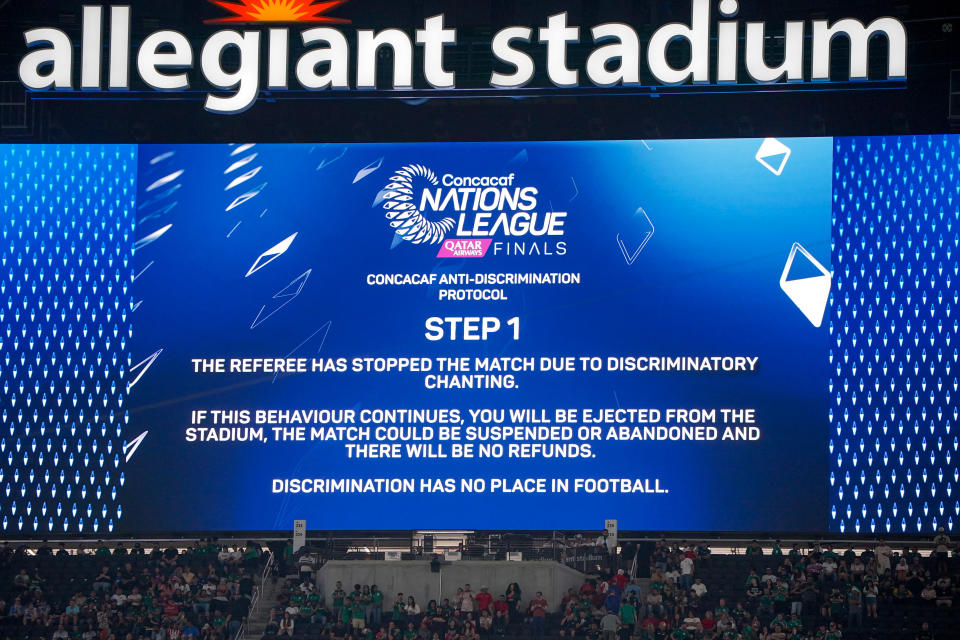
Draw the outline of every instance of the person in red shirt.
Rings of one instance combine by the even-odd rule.
[[[621,593],[625,588],[629,581],[623,569],[619,569],[617,573],[613,578],[613,579],[621,590]]]
[[[640,622],[640,627],[646,629],[650,627],[657,628],[662,621],[665,621],[652,614],[650,614]]]
[[[704,616],[701,620],[701,624],[703,628],[705,634],[707,634],[715,629],[717,625],[717,621],[712,612],[708,610]]]
[[[579,589],[580,594],[586,595],[590,596],[595,593],[594,583],[590,580],[586,578],[584,582]]]
[[[482,586],[480,592],[476,594],[475,599],[478,611],[488,610],[493,600],[493,596],[489,592],[487,586]]]
[[[506,600],[506,596],[501,594],[493,604],[494,610],[496,612],[502,612],[505,616],[509,611],[509,605]]]
[[[541,592],[537,591],[534,599],[530,603],[528,609],[528,614],[531,620],[532,634],[532,638],[542,638],[544,634],[545,625],[547,610],[547,602],[543,597]]]
[[[180,611],[179,607],[176,603],[171,600],[169,600],[164,603],[163,608],[163,615],[168,618],[174,618],[178,616]]]

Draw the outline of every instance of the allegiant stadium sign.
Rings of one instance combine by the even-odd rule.
[[[413,90],[415,48],[422,48],[422,75],[431,90],[457,90],[456,74],[445,66],[445,49],[457,46],[457,33],[442,14],[427,18],[411,35],[402,29],[354,30],[353,47],[342,29],[327,25],[349,22],[325,15],[325,9],[342,3],[301,0],[235,0],[244,4],[216,2],[238,16],[210,22],[243,22],[244,28],[213,31],[197,49],[184,34],[168,28],[151,33],[136,46],[131,42],[131,7],[127,6],[83,6],[78,61],[74,57],[74,43],[63,30],[53,27],[34,28],[23,33],[28,50],[19,62],[19,79],[30,91],[130,91],[132,70],[146,87],[160,92],[185,91],[203,78],[206,110],[217,113],[239,113],[253,106],[262,90]],[[660,25],[644,43],[631,25],[611,22],[585,28],[570,24],[567,12],[551,15],[539,27],[511,26],[494,33],[491,42],[492,66],[488,85],[509,92],[529,85],[537,72],[531,49],[542,46],[548,80],[555,88],[640,86],[644,67],[648,78],[661,85],[707,85],[830,82],[833,41],[843,38],[849,42],[849,72],[843,80],[867,80],[871,41],[879,37],[887,40],[884,80],[906,80],[907,33],[903,24],[893,17],[880,17],[867,24],[856,19],[787,21],[782,32],[783,53],[774,64],[764,56],[764,43],[770,36],[765,22],[738,21],[739,1],[691,0],[690,22]],[[676,41],[685,41],[691,55],[681,67],[670,63],[667,49]],[[571,68],[569,48],[582,43],[593,46],[581,68]],[[378,64],[392,66],[392,86],[377,85]],[[293,33],[289,24],[326,23]],[[292,8],[299,1],[303,10],[286,15],[270,8]],[[291,54],[293,40],[304,50],[294,60]],[[223,59],[229,50],[236,51],[229,64]],[[391,56],[379,55],[384,48],[393,51]]]

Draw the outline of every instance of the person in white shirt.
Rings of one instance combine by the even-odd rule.
[[[777,581],[777,577],[772,571],[770,567],[767,567],[765,573],[761,577],[761,584],[771,583],[772,584]]]
[[[700,578],[696,578],[693,585],[692,584],[691,589],[698,597],[702,598],[707,592],[707,588],[705,584],[703,584]]]
[[[686,631],[692,633],[701,633],[703,630],[701,619],[692,611],[688,611],[686,616],[682,622],[682,628]]]
[[[461,593],[458,594],[458,604],[460,612],[464,614],[474,612],[475,606],[474,595],[470,584],[466,584]]]
[[[692,559],[688,557],[684,557],[684,559],[680,562],[681,586],[686,590],[690,588],[693,581],[694,563]]]
[[[823,560],[821,575],[823,581],[835,581],[837,577],[836,572],[838,566],[835,559],[831,557],[828,557]]]
[[[616,553],[617,547],[616,539],[612,536],[608,535],[605,542],[606,549],[608,553],[612,554]]]
[[[599,548],[606,548],[607,544],[607,539],[608,535],[607,531],[603,531],[595,540],[595,546]]]
[[[892,549],[884,540],[880,540],[875,550],[875,554],[877,563],[878,570],[880,574],[889,573],[891,569],[891,563]]]

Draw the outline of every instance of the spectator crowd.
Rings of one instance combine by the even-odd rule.
[[[225,548],[212,539],[198,542],[183,552],[175,547],[150,549],[149,553],[138,543],[128,548],[121,542],[111,549],[101,544],[91,551],[80,549],[70,553],[62,544],[57,550],[44,545],[32,556],[22,547],[16,549],[6,544],[0,550],[0,575],[6,575],[6,582],[0,594],[0,638],[13,640],[234,640],[249,610],[255,575],[259,575],[263,560],[261,548],[252,541],[242,548]]]
[[[462,584],[441,600],[420,601],[415,594],[385,594],[375,585],[350,585],[337,582],[328,593],[319,593],[311,576],[287,582],[271,612],[265,640],[286,636],[314,640],[496,640],[507,637],[568,638],[591,640],[838,640],[845,638],[904,638],[920,640],[950,637],[950,629],[960,630],[953,605],[959,582],[949,540],[944,535],[928,557],[911,548],[897,552],[884,541],[857,552],[814,543],[808,548],[748,544],[743,554],[714,556],[707,544],[658,542],[651,555],[649,580],[631,579],[624,568],[586,580],[578,589],[570,588],[559,602],[549,602],[540,591],[526,592],[515,582],[495,589]],[[629,565],[623,560],[610,566]]]

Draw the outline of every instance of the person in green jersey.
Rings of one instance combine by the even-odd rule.
[[[339,613],[339,621],[349,630],[352,626],[353,611],[354,603],[352,597],[347,596],[344,601]]]
[[[307,601],[303,601],[299,606],[297,610],[298,621],[306,623],[314,623],[314,609]]]
[[[631,635],[633,633],[637,619],[637,609],[631,598],[622,602],[619,609],[619,614],[622,626],[624,628],[628,630]]]
[[[339,617],[340,612],[344,605],[346,594],[340,581],[337,581],[335,585],[335,589],[332,594],[332,607],[334,616]]]
[[[681,627],[676,627],[670,634],[671,640],[691,640],[690,632],[689,633]]]
[[[795,629],[802,631],[804,627],[801,618],[796,614],[791,614],[790,618],[791,619],[787,620],[786,627],[791,632]]]
[[[395,623],[399,624],[405,614],[405,602],[402,593],[398,593],[392,607],[391,620]]]
[[[381,626],[383,603],[383,594],[375,584],[370,586],[369,603],[369,610],[368,626],[377,630]]]
[[[351,623],[354,630],[355,634],[363,630],[365,626],[365,607],[361,600],[354,600],[351,610]]]

